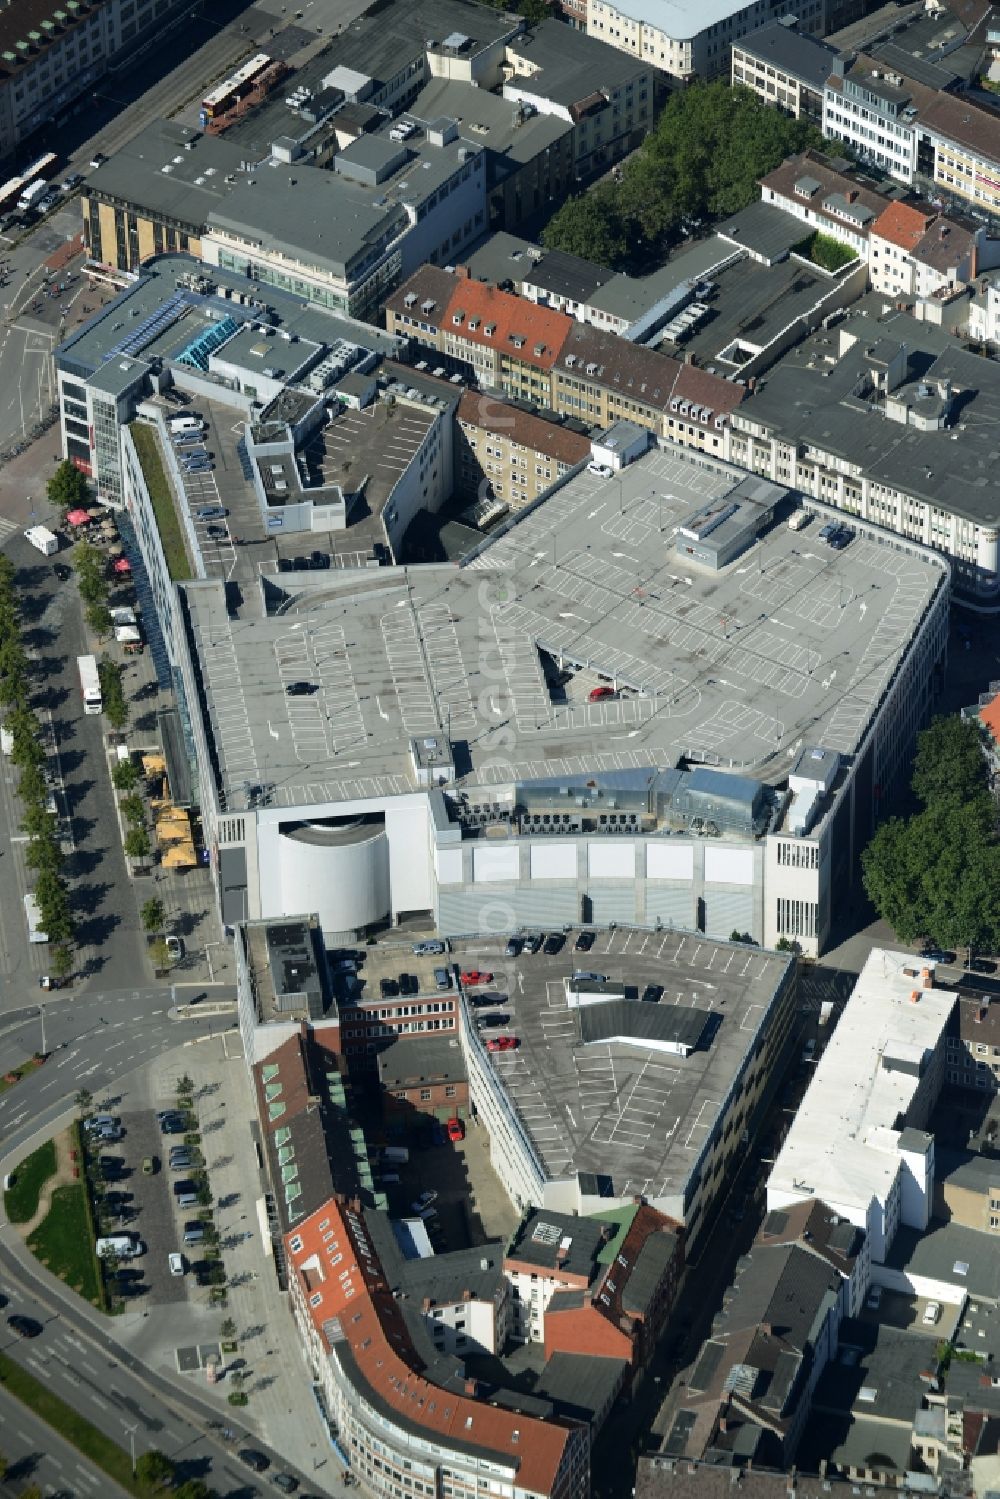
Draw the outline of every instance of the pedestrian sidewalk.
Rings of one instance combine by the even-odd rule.
[[[279,1287],[261,1230],[257,1207],[264,1193],[251,1126],[257,1115],[237,1033],[231,1032],[175,1051],[149,1065],[145,1084],[150,1108],[162,1108],[174,1103],[178,1079],[186,1072],[191,1078],[229,1287],[227,1309],[209,1306],[207,1292],[198,1292],[190,1280],[188,1302],[140,1308],[115,1320],[117,1337],[161,1375],[191,1390],[218,1407],[219,1418],[234,1427],[246,1425],[309,1477],[310,1485],[332,1493],[341,1491],[340,1470],[312,1392],[311,1381],[285,1293]],[[227,1404],[232,1382],[227,1376],[211,1387],[203,1374],[179,1374],[174,1351],[180,1346],[219,1341],[222,1322],[228,1317],[236,1323],[238,1352],[227,1361],[240,1360],[248,1406],[238,1410]]]

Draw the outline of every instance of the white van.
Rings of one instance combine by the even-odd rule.
[[[129,1259],[141,1255],[143,1248],[141,1241],[128,1234],[121,1234],[98,1238],[96,1242],[96,1253],[99,1259],[112,1254],[122,1259]]]
[[[796,532],[802,529],[807,523],[810,518],[809,512],[801,508],[794,511],[787,521],[788,529]]]
[[[187,434],[201,435],[205,424],[198,418],[186,416],[184,417],[173,417],[169,419],[169,429],[171,436],[175,438]]]

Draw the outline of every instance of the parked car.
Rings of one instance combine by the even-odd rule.
[[[405,996],[416,995],[419,991],[420,986],[416,975],[405,973],[401,973],[398,980],[400,993]]]
[[[494,975],[490,972],[485,972],[475,969],[462,971],[460,975],[462,984],[468,987],[480,986],[492,982]]]
[[[186,1272],[186,1262],[184,1256],[180,1253],[176,1252],[168,1253],[168,1265],[170,1276],[183,1276]]]
[[[883,1293],[881,1285],[872,1286],[866,1298],[866,1306],[869,1310],[876,1311],[880,1308]]]
[[[416,1213],[419,1213],[434,1203],[437,1199],[438,1195],[437,1191],[429,1189],[422,1192],[416,1200],[411,1205],[411,1210]]]
[[[664,991],[663,986],[656,984],[648,984],[644,989],[641,996],[642,1001],[651,1003],[659,1001]]]
[[[508,1035],[488,1039],[486,1044],[489,1051],[494,1052],[501,1052],[516,1049],[518,1042],[518,1038]]]
[[[92,169],[96,169],[108,159],[105,153],[97,151],[90,160],[90,166]]]
[[[543,945],[543,950],[546,955],[556,955],[561,951],[565,944],[565,938],[563,934],[559,933],[553,933],[548,936]]]
[[[434,977],[436,985],[438,989],[449,989],[451,986],[451,975],[448,969],[444,967],[438,967],[434,969]]]
[[[604,685],[593,688],[587,697],[590,702],[595,702],[616,697],[615,690],[609,686]]]
[[[504,956],[508,958],[515,958],[520,955],[522,944],[521,939],[517,937],[510,937],[507,942],[504,951]]]
[[[578,935],[574,944],[574,950],[580,952],[585,952],[590,950],[594,943],[595,939],[595,933],[588,931],[581,931]]]
[[[956,956],[954,952],[942,949],[933,945],[926,945],[921,951],[921,957],[934,962],[944,964],[951,964],[955,962]]]
[[[399,986],[396,980],[388,977],[385,977],[380,980],[380,997],[385,998],[396,997],[399,993]]]
[[[477,1018],[476,1024],[480,1030],[493,1029],[509,1024],[511,1016],[507,1013],[494,1011]]]
[[[107,1114],[97,1114],[89,1117],[85,1122],[85,1128],[90,1133],[95,1133],[109,1127],[118,1127],[121,1123],[120,1118]]]
[[[285,691],[287,696],[303,696],[315,694],[318,690],[317,684],[304,681],[296,681],[286,685]]]
[[[187,1171],[191,1169],[193,1165],[193,1159],[190,1153],[185,1152],[175,1155],[172,1152],[169,1159],[169,1166],[171,1171]]]
[[[942,1308],[939,1302],[931,1300],[926,1305],[922,1318],[922,1324],[926,1326],[935,1325],[940,1318]]]
[[[208,521],[225,518],[228,514],[227,509],[220,505],[208,505],[199,508],[195,513],[196,519]]]
[[[273,1475],[272,1481],[277,1488],[284,1493],[291,1494],[297,1490],[299,1481],[293,1474],[286,1472],[280,1472]]]
[[[224,540],[228,534],[225,528],[216,524],[208,524],[206,531],[207,537],[212,540]]]
[[[524,950],[532,955],[537,954],[542,946],[544,938],[541,934],[531,934],[525,937],[524,944]]]
[[[66,193],[71,192],[84,181],[83,173],[77,172],[72,172],[64,181],[61,185],[61,192]]]
[[[172,962],[178,962],[183,958],[185,949],[183,941],[180,937],[171,934],[165,937],[165,944],[168,956]]]
[[[589,473],[602,479],[608,479],[612,477],[613,471],[610,466],[601,464],[595,461],[590,461],[587,466]]]
[[[814,1038],[808,1038],[803,1047],[800,1060],[804,1064],[810,1063],[814,1058],[816,1050],[816,1042]]]
[[[489,1008],[495,1005],[498,1001],[498,997],[496,993],[492,992],[485,992],[467,996],[467,1002],[473,1009],[485,1008]]]
[[[241,1449],[238,1454],[240,1459],[255,1472],[264,1472],[270,1465],[270,1460],[266,1455],[255,1449]]]
[[[832,521],[825,524],[818,533],[819,539],[828,541],[837,533],[839,526],[837,522]]]
[[[72,576],[72,569],[65,564],[56,562],[53,566],[53,571],[58,581],[63,582],[67,582]]]
[[[429,939],[415,942],[412,950],[415,955],[437,955],[445,952],[445,946],[442,941],[434,939]]]
[[[142,1170],[143,1174],[150,1175],[155,1174],[157,1167],[157,1158],[153,1156],[145,1156],[142,1161]]]
[[[452,1117],[447,1120],[446,1125],[446,1129],[449,1141],[453,1142],[459,1142],[465,1138],[465,1127],[462,1121],[457,1117]]]

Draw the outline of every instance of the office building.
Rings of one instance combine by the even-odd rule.
[[[730,72],[731,48],[740,38],[787,13],[771,0],[721,0],[708,7],[685,0],[587,0],[587,34],[630,54],[682,84],[696,78],[710,78]],[[795,16],[802,31],[822,34],[826,29],[826,0],[808,0],[796,9]]]
[[[806,119],[818,125],[822,122],[824,91],[837,50],[817,36],[802,32],[788,15],[765,25],[732,43],[731,56],[731,83],[749,88],[766,103],[797,119]]]
[[[591,458],[591,439],[575,429],[480,392],[466,391],[456,409],[456,485],[467,498],[482,505],[478,525],[486,515],[498,519],[507,509],[516,510],[533,501],[572,469]]]

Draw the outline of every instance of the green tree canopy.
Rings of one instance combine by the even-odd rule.
[[[151,1449],[137,1457],[135,1472],[138,1480],[152,1489],[162,1489],[171,1486],[176,1474],[175,1464],[159,1449]]]
[[[125,853],[129,858],[138,860],[148,857],[150,850],[150,843],[148,835],[144,828],[130,827],[126,833],[123,844]]]
[[[553,217],[542,234],[543,244],[601,261],[619,270],[655,264],[683,234],[686,220],[714,220],[734,214],[759,196],[758,179],[790,155],[809,147],[824,145],[819,131],[807,122],[791,119],[761,101],[750,90],[719,81],[698,83],[671,96],[648,137],[621,170],[617,182],[601,184],[595,191],[570,200]]]
[[[148,932],[154,932],[162,930],[165,919],[165,910],[163,902],[159,898],[153,897],[145,901],[141,909],[141,918],[144,930]]]
[[[926,806],[941,802],[967,802],[988,789],[988,775],[978,720],[967,720],[958,715],[942,715],[934,718],[928,728],[920,733],[911,784],[915,795]]]
[[[69,460],[64,460],[58,466],[46,485],[47,495],[53,505],[65,511],[86,504],[89,496],[86,478]]]
[[[136,787],[140,779],[138,769],[130,759],[117,762],[112,771],[112,781],[116,789],[123,792],[131,791]]]

